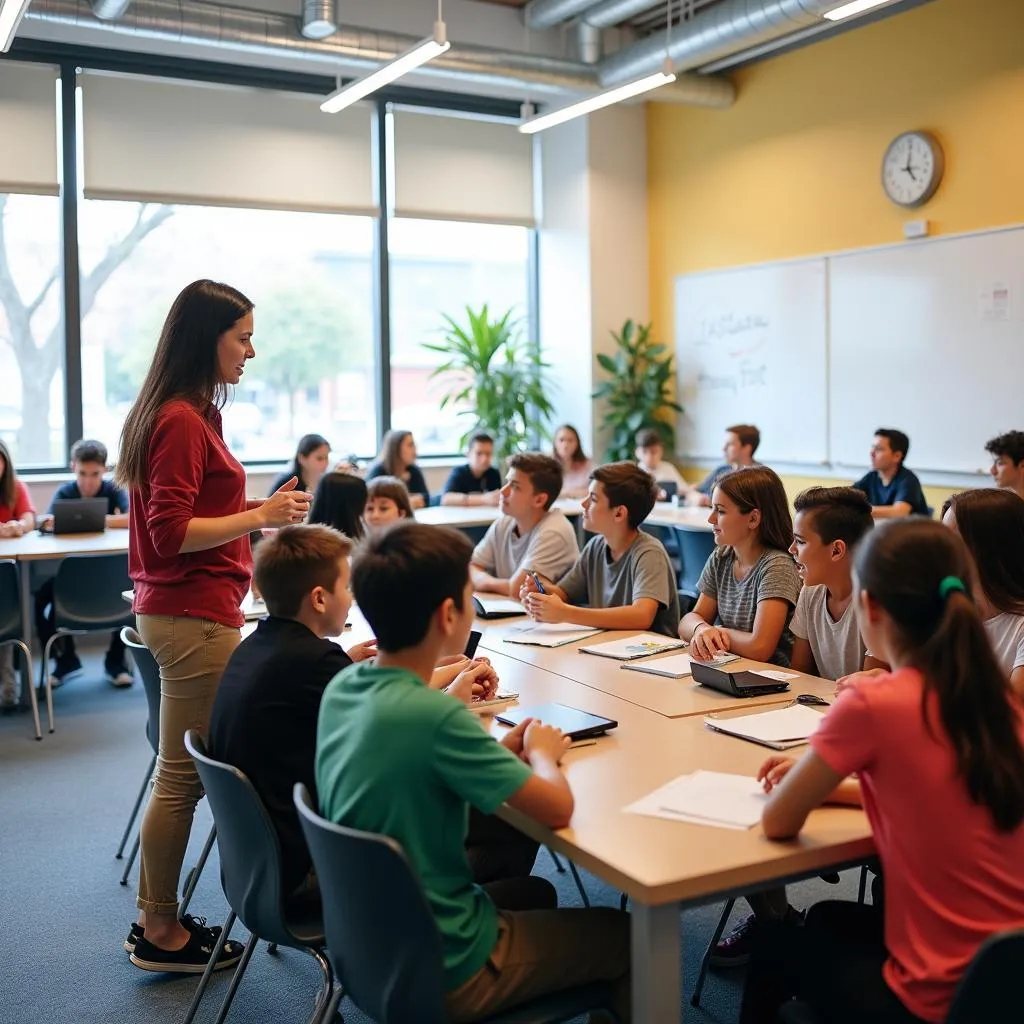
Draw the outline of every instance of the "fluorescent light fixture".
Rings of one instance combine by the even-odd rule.
[[[30,0],[0,0],[0,53],[8,52],[22,18],[29,5]]]
[[[532,134],[650,91],[675,81],[677,76],[669,70],[664,70],[566,106],[524,121],[518,127],[521,133]]]
[[[331,94],[321,103],[320,108],[325,113],[339,112],[432,60],[449,49],[444,21],[436,21],[434,28],[434,34],[372,73],[345,86]]]
[[[823,15],[827,20],[837,21],[860,14],[893,1],[894,0],[851,0],[851,1]]]

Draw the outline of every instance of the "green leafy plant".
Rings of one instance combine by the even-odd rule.
[[[674,449],[674,430],[670,415],[671,411],[682,412],[682,407],[671,399],[671,382],[674,375],[673,357],[666,354],[666,346],[651,339],[652,324],[637,324],[628,319],[619,332],[610,332],[617,348],[614,355],[598,354],[598,363],[612,378],[600,383],[591,396],[606,403],[601,428],[609,435],[605,458],[609,461],[630,460],[634,459],[635,435],[641,428],[654,428],[660,433],[667,452]]]
[[[546,426],[555,411],[547,396],[552,388],[545,375],[548,365],[523,337],[521,324],[511,310],[493,320],[486,303],[478,312],[467,306],[465,324],[445,314],[444,341],[436,344],[425,343],[423,347],[448,357],[430,376],[449,378],[449,385],[440,406],[462,405],[459,415],[471,417],[473,424],[462,437],[463,444],[475,430],[484,430],[495,438],[497,455],[502,459],[527,447],[536,435],[547,436]]]

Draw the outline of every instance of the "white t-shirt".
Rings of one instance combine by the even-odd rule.
[[[492,524],[473,552],[472,562],[489,574],[501,579],[511,579],[522,568],[532,570],[551,580],[559,580],[574,564],[579,554],[577,535],[572,525],[561,511],[553,509],[548,511],[533,529],[524,534],[520,534],[515,520],[510,516],[501,516]]]
[[[856,620],[855,603],[852,599],[838,621],[832,619],[827,606],[828,587],[821,585],[802,587],[791,626],[794,636],[808,641],[820,677],[835,679],[862,670],[865,648]]]
[[[1024,616],[1007,613],[1001,613],[983,622],[992,647],[1003,670],[1008,674],[1018,667],[1024,666]]]
[[[658,483],[672,483],[676,484],[678,492],[682,493],[689,490],[689,486],[674,465],[668,461],[662,460],[652,472],[644,463],[638,463],[639,467],[652,475]]]

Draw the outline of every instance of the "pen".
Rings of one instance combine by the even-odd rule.
[[[568,749],[571,750],[577,749],[585,747],[597,745],[597,740],[590,740],[570,744]]]
[[[543,586],[537,573],[533,571],[531,574],[539,593],[543,595],[547,593],[546,592]]]

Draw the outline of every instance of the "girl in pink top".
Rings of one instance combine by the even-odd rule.
[[[552,456],[561,464],[563,473],[562,498],[581,498],[586,496],[589,487],[590,473],[595,467],[594,461],[586,457],[578,431],[571,424],[563,424],[557,428],[554,435]]]
[[[770,796],[761,823],[771,840],[796,837],[811,810],[828,800],[864,802],[885,876],[885,907],[827,901],[810,909],[804,928],[767,928],[759,934],[744,993],[740,1024],[774,1023],[779,1005],[794,995],[810,1005],[826,1024],[910,1024],[945,1021],[958,981],[987,937],[1024,925],[1024,709],[992,652],[981,618],[970,597],[972,567],[961,539],[937,523],[914,518],[881,523],[861,544],[854,563],[858,619],[865,643],[892,666],[892,673],[854,680],[842,691],[801,761],[770,757],[758,774]]]

